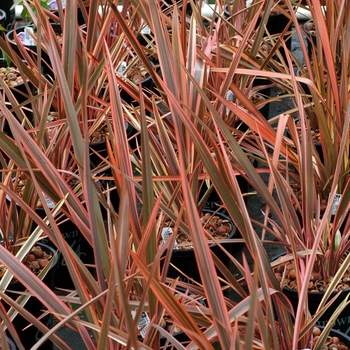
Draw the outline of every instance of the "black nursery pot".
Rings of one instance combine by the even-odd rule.
[[[22,83],[10,88],[11,91],[14,97],[18,103],[19,104],[23,103],[29,99],[29,95],[25,84],[23,83]],[[30,104],[25,106],[29,108],[27,109],[24,108],[22,109],[27,118],[32,122],[33,115],[32,113],[29,109],[31,108]],[[3,128],[3,132],[10,137],[13,137],[12,133],[8,124],[7,120],[5,120]],[[32,83],[28,82],[29,88],[33,89]],[[5,97],[5,101],[9,103],[9,101],[6,95]],[[0,88],[0,89],[1,94],[4,90]],[[1,113],[0,113],[1,116],[3,114]]]
[[[173,344],[169,341],[167,342],[168,339],[166,337],[162,336],[161,336],[159,340],[160,348],[163,350],[173,350],[174,348]],[[180,343],[184,345],[185,343],[190,341],[190,338],[182,331],[180,331],[171,335]],[[143,339],[141,336],[140,336],[138,338],[142,343]]]
[[[171,264],[176,266],[182,272],[195,281],[201,282],[200,276],[195,257],[193,249],[174,249],[172,253]],[[222,250],[218,245],[212,244],[210,248],[226,267],[229,263],[229,258]],[[183,275],[178,272],[174,267],[170,265],[169,267],[167,276],[173,278],[179,277],[182,282],[192,283],[192,281]],[[227,216],[221,213],[215,213],[220,217],[225,220],[229,220],[232,226],[232,230],[228,238],[229,239],[236,238],[236,228],[231,219]],[[232,251],[232,243],[223,243],[222,245],[230,254]],[[203,213],[209,213],[214,214],[214,211],[208,210],[203,210]]]
[[[0,25],[4,27],[6,20],[7,17],[6,12],[2,9],[0,9]]]
[[[6,16],[6,18],[2,20],[2,23],[1,23],[4,28],[8,29],[8,26],[12,24],[14,22],[15,16],[15,9],[13,8],[12,7],[14,3],[14,1],[12,0],[1,0],[1,10],[3,10],[5,12]]]
[[[179,343],[184,344],[184,343],[189,341],[191,339],[182,331],[175,333],[173,336]],[[161,337],[160,340],[160,344],[161,348],[165,350],[169,350],[174,349],[174,347],[171,342],[168,342],[168,346],[165,347],[165,346],[167,342],[167,338],[165,337]]]
[[[220,213],[227,216],[228,215],[227,211],[225,207],[219,208],[223,203],[221,199],[214,187],[205,203],[204,210],[219,212]],[[238,182],[240,189],[243,194],[248,192],[249,186],[248,182],[245,180],[243,176],[240,175],[236,177]],[[235,242],[231,244],[231,253],[238,252],[243,249],[244,243],[239,242]],[[200,192],[199,198],[203,197],[208,188],[204,180],[201,187]],[[234,237],[236,239],[242,238],[240,233],[236,227],[236,231]]]
[[[190,342],[190,339],[186,333],[181,330],[171,335],[184,346]],[[175,348],[174,347],[171,342],[167,342],[167,338],[161,335],[160,340],[160,346],[162,350],[172,350]],[[187,290],[186,294],[186,289],[181,287],[176,287],[176,291],[180,291],[181,293],[190,295],[191,296],[195,296],[195,293]],[[207,302],[206,302],[205,298],[200,298],[196,300],[202,305],[206,307],[208,306]],[[142,337],[140,335],[138,340],[142,341]]]
[[[340,341],[340,342],[344,343],[347,347],[350,347],[350,336],[347,335],[338,330],[332,328],[329,334],[329,335],[333,337],[337,337]],[[325,328],[321,326],[320,326],[316,326],[322,331]]]
[[[120,92],[120,96],[122,100],[123,100],[127,103],[136,107],[138,106],[138,101],[133,98],[128,92],[122,89]],[[152,79],[151,76],[147,76],[141,83],[142,89],[144,89],[152,91],[154,84]],[[151,60],[151,62],[154,66],[156,64]]]
[[[101,157],[106,158],[107,158],[108,155],[106,142],[104,139],[104,141],[93,143],[92,143],[89,145],[90,149],[90,155],[89,153],[90,163],[91,167],[94,168],[98,166],[101,162]],[[99,155],[95,154],[98,153]]]
[[[21,57],[21,53],[19,49],[15,40],[15,32],[18,36],[18,34],[24,31],[24,27],[28,26],[28,23],[24,22],[16,26],[15,29],[10,30],[6,35],[6,39],[10,44],[13,50]],[[53,73],[51,67],[51,62],[49,57],[46,52],[42,48],[41,52],[41,56],[42,72],[44,75],[48,75],[52,76]],[[30,53],[34,61],[38,60],[37,59],[37,45],[24,45],[29,53]],[[57,23],[51,23],[55,33],[60,35],[62,32],[61,25]]]
[[[286,27],[288,25],[289,21],[288,17],[281,13],[278,13],[270,15],[266,25],[266,28],[269,34],[273,36],[273,35],[277,35],[283,32],[283,31]],[[291,47],[291,38],[289,38],[286,42],[286,46],[290,51]],[[285,59],[286,56],[283,47],[279,49],[284,59]],[[261,21],[260,17],[257,22],[257,26],[259,26]]]
[[[288,17],[281,13],[276,13],[274,14],[270,14],[270,15],[266,24],[266,27],[267,31],[271,36],[275,36],[283,32],[283,31],[286,27],[288,25],[289,21]],[[230,9],[228,5],[225,5],[224,10],[224,14],[225,18],[230,18],[231,16]],[[289,38],[289,39],[285,41],[287,49],[291,51],[291,38]],[[286,56],[285,51],[283,47],[280,47],[279,50],[281,53],[284,59],[286,59]],[[261,22],[262,17],[259,17],[257,21],[256,28],[258,28]]]
[[[316,326],[320,327],[324,327],[335,311],[339,305],[343,302],[350,292],[350,288],[341,291],[337,299],[330,305],[322,316],[317,322]],[[348,305],[337,318],[332,328],[337,331],[342,332],[346,337],[350,336],[350,306]],[[324,292],[308,292],[308,303],[310,314],[314,315],[324,295]],[[297,311],[298,304],[300,299],[297,290],[291,289],[283,286],[283,292],[287,297],[291,303],[295,312]],[[279,257],[284,255],[281,254],[271,259],[271,261],[275,261]],[[327,302],[335,296],[337,292],[333,292]]]
[[[28,91],[25,84],[21,83],[15,86],[9,88],[14,96],[18,103],[19,104],[23,103],[28,100],[30,96],[29,92],[33,94],[34,94],[35,90],[33,84],[29,81],[27,81],[28,87],[30,90]],[[0,68],[8,68],[8,65],[2,55],[2,53],[0,50]],[[31,120],[32,116],[32,112],[29,111],[25,109],[23,109],[23,110],[27,117]],[[5,94],[5,102],[9,102],[8,98]],[[1,94],[3,90],[2,88],[1,88],[0,89]],[[31,108],[29,103],[28,108]]]
[[[322,163],[324,163],[324,159],[322,147],[321,143],[317,142],[314,143],[314,144],[317,152],[319,156]]]
[[[350,292],[350,288],[340,291],[340,296],[328,307],[326,311],[323,315],[319,320],[316,325],[324,327],[342,301],[347,297]],[[333,328],[343,333],[347,336],[350,336],[350,306],[347,306],[343,311],[338,317],[335,322]],[[320,292],[308,292],[308,300],[309,310],[312,316],[314,315],[318,307],[320,302],[324,295],[324,293]],[[288,298],[292,304],[295,311],[296,311],[298,306],[299,298],[297,291],[289,288],[284,287],[283,292]],[[330,299],[334,297],[336,293],[332,293]]]
[[[20,339],[25,349],[30,349],[40,338],[42,334],[38,329],[32,326],[25,329],[30,323],[25,318],[18,314],[15,318],[12,323],[16,329]],[[31,313],[34,316],[38,318],[43,312],[44,307],[40,300],[32,296],[25,305],[25,309]],[[53,289],[55,276],[58,267],[59,259],[57,254],[50,270],[42,281],[50,288]],[[16,292],[24,292],[26,289],[19,281],[13,280],[7,289]],[[53,326],[53,314],[49,314],[41,319],[41,322],[49,328]],[[41,350],[53,350],[53,344],[49,339],[38,348]],[[36,245],[40,246],[44,250],[53,254],[55,254],[56,250],[48,245],[38,242]],[[19,295],[15,293],[7,292],[5,293],[15,300]],[[9,334],[9,338],[11,338]]]
[[[66,218],[58,227],[67,244],[71,247],[81,260],[85,264],[94,265],[94,257],[93,250],[91,246],[80,231],[76,225]],[[61,253],[59,251],[58,258],[57,269],[55,275],[54,287],[59,288],[63,288],[70,289],[74,288],[74,284],[70,275],[64,259]],[[36,212],[40,217],[45,218],[46,216],[45,211],[41,208],[37,208]],[[45,243],[50,246],[54,247],[54,245],[48,238],[41,240]],[[90,272],[94,273],[94,269],[92,267]]]
[[[227,216],[229,216],[225,207],[219,208],[223,203],[215,188],[214,187],[206,200],[206,202],[204,208],[204,210],[214,212],[218,212]],[[249,185],[247,181],[245,180],[243,176],[239,175],[236,178],[238,182],[240,189],[242,193],[243,194],[248,192]],[[204,179],[201,185],[198,199],[202,198],[208,189],[208,187],[206,183]]]
[[[136,147],[141,144],[141,137],[137,130],[131,125],[127,123],[127,134],[129,141],[128,141],[130,148],[134,150],[134,149],[138,148]],[[120,95],[121,99],[125,101],[126,103],[135,107],[138,107],[139,103],[139,102],[132,97],[128,92],[123,89],[120,91]],[[147,91],[153,91],[154,89],[154,83],[151,76],[147,76],[141,83],[142,89],[146,90]],[[150,62],[154,67],[157,63],[154,58],[150,58]],[[150,116],[150,114],[146,109],[146,114]],[[146,91],[146,95],[150,95],[147,93]]]
[[[105,140],[100,142],[90,144],[90,150],[91,148],[90,157],[90,165],[92,169],[98,166],[101,162],[100,156],[107,159],[108,155],[106,143]],[[111,204],[116,212],[118,210],[120,200],[119,195],[116,189],[110,191],[110,195]],[[106,190],[108,185],[109,188],[114,187],[114,183],[112,179],[112,181],[102,181],[102,180],[98,182],[102,190]],[[102,214],[105,219],[107,214],[106,210],[101,206]],[[112,176],[111,170],[109,169],[104,172],[108,176]],[[93,152],[96,152],[100,155],[98,155]]]

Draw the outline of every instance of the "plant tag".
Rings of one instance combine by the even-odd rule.
[[[53,201],[45,194],[44,193],[44,197],[49,208],[52,209],[56,206],[55,205]]]
[[[141,29],[141,33],[144,34],[148,35],[151,34],[151,31],[149,26],[147,25],[146,25]]]
[[[34,40],[32,36],[34,33],[33,28],[31,27],[24,27],[24,39],[23,44],[28,46],[32,46],[35,45]]]
[[[146,312],[142,312],[139,322],[137,326],[138,330],[140,330],[140,334],[143,339],[144,339],[148,329],[150,323],[150,319],[147,313]],[[131,313],[134,320],[137,312],[133,310]]]
[[[163,240],[163,244],[164,243],[168,240],[170,236],[173,232],[172,228],[170,227],[165,227],[167,228],[163,228],[161,234]],[[177,244],[178,244],[176,240],[175,239],[174,248],[174,249],[178,249]]]
[[[126,69],[127,67],[127,63],[124,61],[122,61],[118,70],[118,73],[122,74]]]
[[[226,100],[230,102],[233,102],[234,95],[232,91],[230,90],[228,90],[226,96]],[[230,110],[230,108],[228,107],[226,107],[226,114],[229,114]]]
[[[342,195],[340,194],[336,194],[334,198],[332,209],[331,215],[335,215],[337,211]]]
[[[56,0],[51,0],[53,1],[48,2],[48,6],[49,6],[51,11],[55,11],[58,10],[58,5]]]
[[[18,38],[20,42],[24,44],[25,38],[25,33],[23,32],[19,32],[17,35]]]
[[[57,0],[53,0],[49,2],[48,1],[48,6],[49,6],[51,11],[57,11],[58,9],[58,5]],[[61,0],[62,8],[65,8],[66,6],[66,0]]]

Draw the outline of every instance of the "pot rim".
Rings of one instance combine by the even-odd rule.
[[[32,246],[39,246],[44,248],[52,253],[52,258],[50,259],[54,259],[49,271],[46,273],[48,274],[54,271],[58,265],[59,257],[59,256],[57,253],[56,255],[57,249],[56,250],[52,247],[44,243],[40,242],[40,240],[39,240]],[[21,284],[21,282],[14,278],[13,278],[10,284]],[[47,276],[46,274],[45,278]]]
[[[323,295],[326,293],[324,292],[319,291],[317,292],[309,292],[308,290],[308,295],[311,296],[315,296],[318,298],[323,298]],[[281,288],[291,294],[293,293],[297,294],[298,292],[298,290],[297,289],[293,289],[286,286],[284,286]],[[343,290],[339,291],[334,290],[331,294],[331,296],[334,296],[335,294],[342,293],[349,293],[350,291],[350,287]],[[281,253],[276,255],[269,259],[272,262],[278,259],[278,258],[287,254],[287,252],[281,252]]]
[[[232,220],[230,217],[220,212],[208,209],[204,209],[203,208],[202,213],[211,213],[212,215],[216,215],[220,216],[226,220],[229,220],[232,226],[232,229],[229,235],[224,240],[235,238],[234,237],[237,233],[237,229]],[[172,254],[175,255],[179,254],[180,255],[186,254],[188,255],[193,254],[194,250],[193,248],[187,249],[177,249],[175,247],[172,251]],[[211,249],[218,246],[215,242],[209,245],[210,249]],[[226,244],[225,243],[221,243],[222,239],[218,241],[222,244]]]

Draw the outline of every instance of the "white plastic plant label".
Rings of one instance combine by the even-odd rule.
[[[53,201],[45,194],[44,193],[44,197],[49,208],[52,209],[56,206],[55,205]]]
[[[124,61],[122,61],[118,70],[118,73],[122,74],[126,69],[127,67],[127,63]]]
[[[340,194],[336,194],[334,198],[332,209],[331,215],[335,215],[337,211],[339,204],[341,200],[342,195]]]
[[[57,11],[58,9],[58,5],[57,0],[53,0],[49,2],[48,1],[48,6],[49,6],[51,11]],[[63,8],[67,7],[66,6],[66,0],[61,0],[62,9]]]
[[[24,44],[25,38],[25,34],[24,32],[20,32],[17,34],[18,40],[19,38],[20,42]]]
[[[31,27],[25,27],[24,26],[23,31],[17,33],[17,36],[20,42],[24,45],[28,46],[32,46],[34,45],[34,41],[31,35],[32,33],[33,35],[33,28]]]
[[[163,242],[164,243],[168,240],[170,236],[173,232],[172,228],[170,227],[165,227],[167,228],[163,228],[161,234]],[[178,249],[177,244],[178,244],[176,240],[175,239],[174,248],[174,249]]]
[[[34,31],[32,27],[24,27],[24,39],[23,44],[28,46],[32,46],[36,44],[35,43],[32,35],[34,34]]]
[[[149,26],[148,25],[144,25],[142,29],[141,28],[141,33],[147,35],[151,34],[151,31]]]
[[[226,100],[230,102],[233,102],[234,95],[232,91],[230,90],[228,90],[226,96]],[[230,110],[230,109],[228,106],[226,109],[226,114],[229,114]]]
[[[143,339],[144,339],[148,329],[150,323],[150,319],[147,313],[146,312],[142,312],[139,322],[137,326],[138,330],[140,330],[140,334]],[[131,314],[132,316],[134,320],[137,312],[133,310],[132,312],[131,310]]]
[[[49,6],[51,11],[57,11],[58,9],[58,5],[56,0],[51,0],[53,1],[48,2],[48,6]]]

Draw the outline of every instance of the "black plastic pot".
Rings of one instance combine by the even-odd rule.
[[[6,38],[9,43],[15,52],[21,57],[22,55],[19,49],[15,40],[15,32],[18,37],[18,34],[24,32],[24,28],[28,26],[31,27],[27,22],[22,22],[13,29],[6,34]],[[42,71],[44,75],[48,75],[52,76],[53,72],[52,73],[51,63],[50,59],[47,53],[42,49],[41,52],[41,57]],[[34,61],[38,60],[37,59],[37,47],[34,43],[34,45],[24,45],[28,52],[31,56]],[[56,34],[61,34],[62,32],[61,25],[57,23],[51,23],[51,27],[52,26]]]
[[[227,216],[228,215],[227,211],[225,207],[219,208],[223,204],[221,199],[214,187],[210,194],[207,198],[205,203],[204,210],[215,211],[217,211]],[[247,193],[249,186],[248,182],[244,178],[244,177],[240,175],[236,177],[242,194]],[[231,253],[240,251],[244,248],[244,243],[238,242],[234,242],[231,246]],[[204,180],[200,189],[199,199],[201,199],[205,194],[208,188]],[[236,232],[234,238],[237,239],[241,239],[242,237],[240,233],[236,227]]]
[[[350,335],[350,306],[347,306],[337,319],[333,327],[336,331],[337,329],[346,335]],[[317,323],[317,326],[325,326],[332,315],[341,302],[347,297],[350,292],[350,288],[340,292],[340,296],[336,300],[326,311]],[[309,310],[312,316],[314,315],[318,307],[320,302],[324,295],[324,293],[320,292],[309,292],[308,295],[308,300]],[[283,292],[288,298],[291,302],[295,311],[296,311],[298,306],[299,298],[297,291],[287,288],[283,288]],[[332,293],[331,298],[333,298],[336,293]]]
[[[160,348],[163,350],[173,350],[174,348],[174,347],[170,341],[167,342],[167,338],[163,336],[161,336],[159,340]],[[172,335],[176,340],[182,344],[186,343],[184,342],[189,342],[190,338],[182,331],[180,331]],[[141,343],[143,340],[143,339],[140,335],[138,338],[138,339]]]
[[[173,7],[174,2],[171,0],[166,0],[163,2],[162,0],[161,5],[162,3],[161,8],[163,12],[166,12],[169,7]],[[186,10],[186,14],[190,16],[192,13],[193,12],[192,7],[190,1],[187,2]],[[178,3],[178,5],[180,10],[183,10],[182,3],[182,1]],[[194,2],[195,5],[198,5],[198,1],[196,0]],[[171,12],[172,14],[172,11]]]
[[[27,22],[23,21],[17,23],[15,28],[7,32],[6,37],[6,38],[8,42],[11,46],[14,51],[19,55],[21,55],[21,53],[19,49],[15,40],[15,32],[17,36],[25,30],[24,28],[27,27],[34,28]],[[31,51],[35,53],[36,53],[36,45],[26,45],[26,48]]]
[[[98,166],[101,162],[101,160],[100,156],[104,158],[107,158],[108,154],[107,151],[107,147],[105,139],[104,141],[96,142],[97,143],[92,143],[89,145],[90,149],[90,154],[89,156],[90,160],[90,164],[92,168],[94,168]],[[95,154],[98,153],[99,155]]]
[[[266,29],[268,33],[272,36],[275,36],[283,32],[283,31],[286,27],[288,25],[289,21],[288,17],[281,13],[273,13],[275,14],[270,14],[269,18],[266,24]],[[225,18],[230,18],[231,16],[230,10],[230,6],[226,5],[224,7],[224,14]],[[286,42],[287,49],[291,51],[291,38],[289,38]],[[279,50],[281,53],[284,59],[285,59],[286,55],[283,47],[279,48]],[[261,22],[261,16],[257,21],[256,28],[258,28]]]
[[[206,202],[204,208],[205,210],[209,210],[215,212],[217,211],[227,216],[228,215],[227,210],[224,208],[226,207],[218,208],[223,204],[220,197],[214,187],[211,192],[207,198],[206,197]],[[248,192],[248,182],[241,176],[237,176],[237,180],[241,191],[242,193],[243,194]],[[203,181],[200,188],[198,199],[200,200],[205,194],[208,189],[208,187],[205,182],[206,181]]]
[[[258,107],[259,112],[265,117],[266,120],[270,119],[269,118],[269,113],[270,107],[269,109],[270,103],[267,103],[260,107]],[[270,88],[265,88],[261,90],[255,95],[264,100],[266,100],[269,96],[270,98]],[[268,85],[270,82],[269,81],[261,78],[256,78],[253,83],[253,87],[261,86],[264,85]]]
[[[122,89],[120,92],[120,96],[122,100],[123,100],[127,103],[136,107],[139,105],[138,100],[136,100],[126,91]],[[154,84],[151,76],[147,76],[141,83],[142,89],[144,89],[152,91],[153,87]],[[153,64],[151,65],[155,65],[155,64],[152,59],[149,61]]]
[[[7,16],[6,12],[2,9],[0,9],[0,25],[4,27],[5,25],[6,20]]]
[[[93,249],[75,224],[66,217],[60,217],[60,219],[58,227],[62,235],[67,243],[75,252],[84,264],[93,265],[94,263],[94,258]],[[71,289],[74,288],[73,282],[61,253],[56,254],[58,258],[55,276],[55,282],[54,287]],[[47,217],[44,208],[36,208],[35,210],[38,216],[42,218]],[[40,242],[47,245],[53,249],[57,248],[48,238],[44,238]],[[53,209],[53,204],[47,197],[48,206]],[[32,231],[38,226],[33,221],[32,227]],[[94,269],[90,268],[91,272],[94,273]],[[16,208],[20,211],[20,206]],[[8,204],[10,200],[7,198]]]
[[[10,88],[11,91],[14,97],[18,103],[19,104],[23,103],[28,100],[30,96],[29,95],[26,87],[24,83],[22,83]],[[23,111],[27,118],[32,122],[33,113],[30,111],[31,105],[29,104],[27,109],[23,109]],[[4,133],[11,137],[13,136],[9,126],[6,120],[5,119],[3,130]],[[5,101],[9,103],[9,101],[6,95],[5,97]],[[29,88],[33,88],[29,81]],[[0,88],[0,89],[1,94],[4,90]],[[2,114],[1,112],[0,115]]]
[[[131,149],[136,149],[141,143],[141,137],[138,131],[131,125],[127,123],[127,130],[128,142]],[[139,102],[132,97],[125,89],[121,89],[120,94],[121,99],[125,101],[126,103],[135,107],[139,107]],[[151,76],[147,76],[141,83],[142,89],[146,91],[145,94],[149,96],[151,95],[146,92],[154,90],[154,83]],[[150,63],[154,66],[158,64],[154,58],[150,58]],[[149,110],[146,110],[146,115],[150,115]]]
[[[322,147],[321,143],[317,142],[315,142],[314,145],[319,156],[322,163],[324,162],[324,159]]]
[[[180,331],[173,334],[172,335],[174,338],[184,346],[188,343],[190,342],[190,338],[187,335],[187,334],[180,330]],[[160,340],[160,345],[161,349],[166,350],[173,350],[174,348],[171,342],[167,342],[167,338],[161,335]],[[180,287],[176,287],[176,290],[184,294],[186,294],[192,296],[196,295],[194,292],[187,290],[184,288]],[[197,302],[206,307],[209,306],[204,298],[199,298],[198,297]],[[143,340],[141,336],[139,336],[139,340],[141,341]]]
[[[340,341],[341,342],[345,344],[346,346],[350,348],[350,337],[342,332],[338,330],[332,328],[329,334],[329,335],[333,337],[337,337]],[[320,326],[316,326],[322,331],[323,331],[324,327]]]
[[[14,1],[12,0],[1,0],[1,8],[6,14],[6,19],[1,23],[6,29],[14,22],[15,16],[15,11],[12,7],[14,3]]]
[[[15,86],[9,88],[14,96],[19,104],[20,104],[28,100],[30,96],[28,92],[24,83],[22,83]],[[0,68],[8,68],[8,64],[2,56],[2,52],[0,50]],[[27,81],[30,91],[33,95],[34,91],[34,87],[31,83],[31,82]],[[28,118],[32,115],[32,114],[27,111],[25,111],[26,114]],[[7,96],[5,96],[5,101],[9,103]],[[1,87],[0,89],[1,93],[3,90]]]
[[[94,265],[94,256],[93,249],[75,224],[63,215],[59,217],[59,222],[58,227],[63,237],[67,243],[73,250],[83,263],[89,265]],[[70,289],[74,288],[74,284],[70,275],[64,259],[60,251],[57,255],[58,257],[57,268],[55,274],[55,280],[54,287]],[[36,208],[35,211],[39,217],[44,219],[46,215],[44,208]],[[54,249],[57,249],[53,242],[48,238],[45,238],[40,241]],[[52,209],[54,205],[47,196],[48,207]],[[32,231],[38,226],[34,221],[32,227]],[[93,267],[89,267],[90,272],[94,274],[95,270]],[[16,209],[20,210],[19,205]],[[7,198],[8,204],[10,200]],[[118,202],[119,204],[119,197]]]
[[[100,156],[107,159],[108,155],[106,143],[105,140],[100,142],[90,144],[90,150],[91,148],[90,157],[90,165],[92,169],[97,167],[101,162]],[[113,207],[115,211],[118,211],[119,203],[120,200],[119,195],[116,189],[110,191],[109,196]],[[100,180],[98,184],[100,185],[102,191],[107,190],[107,186],[108,188],[114,187],[114,181],[104,181]],[[104,173],[108,176],[112,176],[111,170],[107,169]],[[107,214],[105,209],[101,206],[102,213],[105,219]],[[96,151],[99,155],[95,154]]]
[[[269,34],[273,36],[282,33],[283,31],[287,26],[289,22],[289,19],[284,14],[280,13],[278,13],[270,15],[266,25],[266,28]],[[286,46],[288,50],[291,50],[291,38],[289,38],[286,42]],[[279,50],[285,61],[286,57],[285,51],[283,47],[282,46]],[[259,26],[261,21],[260,17],[257,22],[257,26]]]
[[[190,338],[182,331],[180,331],[173,335],[174,338],[180,343],[184,345],[185,342],[189,342]],[[170,350],[174,349],[174,347],[171,342],[170,342],[167,343],[167,339],[166,337],[161,337],[160,340],[160,345],[162,349],[166,350]],[[165,347],[166,343],[169,344]]]
[[[93,250],[91,246],[88,242],[75,224],[66,218],[60,221],[64,221],[58,225],[59,230],[67,243],[74,251],[78,256],[84,264],[93,265],[94,263],[94,257]],[[63,288],[70,289],[74,288],[74,284],[70,275],[64,259],[61,253],[59,251],[58,258],[57,269],[55,275],[55,280],[54,287],[59,288]],[[46,216],[45,212],[42,208],[37,208],[36,212],[40,217],[45,218]],[[46,244],[52,247],[56,247],[48,238],[41,240]],[[94,269],[91,268],[91,272],[94,273]]]
[[[343,302],[350,292],[350,288],[341,291],[337,299],[331,304],[319,320],[316,325],[322,327],[324,327],[342,301]],[[346,336],[350,336],[350,306],[348,305],[338,317],[335,322],[332,328],[341,332]],[[324,295],[324,292],[308,292],[308,303],[310,314],[314,315]],[[287,297],[290,301],[296,313],[298,305],[300,299],[297,290],[291,289],[284,286],[283,292]],[[271,261],[275,261],[279,257],[285,254],[281,254],[271,259]],[[333,292],[330,297],[329,300],[335,296],[337,292]]]
[[[179,277],[181,281],[189,283],[193,283],[192,281],[183,275],[184,274],[190,278],[194,280],[199,282],[201,281],[193,249],[174,249],[172,253],[171,262],[169,267],[167,276],[173,278]],[[229,266],[229,258],[222,250],[218,245],[212,244],[210,247],[211,251],[219,258],[224,265]],[[231,219],[227,216],[221,213],[216,213],[216,215],[220,216],[222,219],[231,221],[232,229],[228,239],[236,238],[236,228]],[[230,254],[232,251],[232,243],[223,243],[222,245]],[[214,212],[210,210],[203,210],[203,213],[210,213],[214,214]],[[175,265],[183,274],[181,274],[171,265]]]
[[[33,326],[26,328],[30,323],[25,318],[18,314],[15,318],[12,323],[16,329],[19,337],[25,349],[30,349],[40,338],[42,334],[38,329]],[[25,305],[25,309],[37,318],[42,315],[44,307],[40,300],[32,296]],[[43,281],[49,288],[54,289],[54,283],[55,275],[58,265],[58,256],[55,256],[53,264],[50,270],[43,280]],[[8,287],[8,291],[20,292],[24,292],[26,289],[19,281],[13,280]],[[49,314],[42,318],[41,317],[41,322],[49,328],[53,326],[53,314]],[[40,246],[44,250],[53,254],[57,251],[55,249],[39,241],[36,245]],[[49,339],[38,349],[43,350],[53,350],[53,344]],[[6,292],[6,294],[15,300],[20,296],[16,293]],[[9,338],[11,338],[9,334]]]

